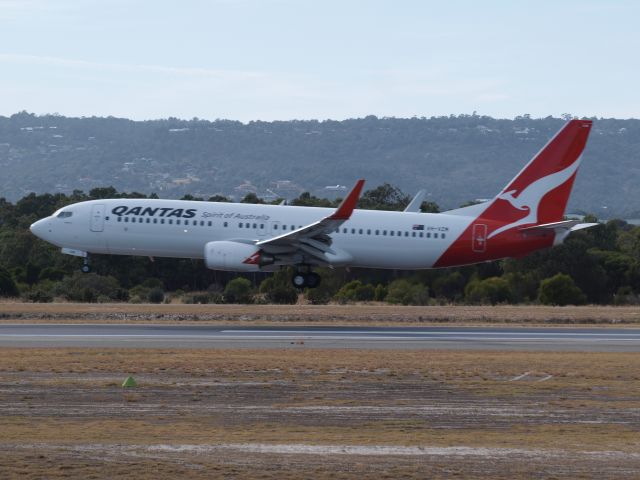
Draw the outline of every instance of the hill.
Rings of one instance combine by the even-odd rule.
[[[70,118],[57,115],[38,116],[23,112],[8,117],[0,117],[0,195],[14,201],[30,192],[69,192],[110,185],[120,190],[156,193],[161,197],[176,198],[188,193],[207,197],[218,193],[239,198],[252,190],[262,197],[294,197],[304,190],[319,196],[342,195],[341,188],[325,189],[327,185],[350,187],[356,178],[366,177],[369,188],[389,181],[409,194],[426,187],[430,199],[447,208],[475,199],[493,196],[561,126],[565,120],[555,118],[533,119],[526,115],[512,120],[473,115],[407,119],[370,117],[340,121],[298,121],[250,122],[165,119],[149,121],[135,121],[110,117]],[[640,120],[596,119],[569,209],[593,212],[600,217],[640,215]]]

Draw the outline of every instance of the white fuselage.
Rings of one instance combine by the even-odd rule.
[[[149,199],[110,199],[82,202],[65,207],[53,215],[35,223],[31,230],[38,236],[60,247],[91,253],[158,257],[203,258],[205,245],[209,242],[226,240],[246,242],[265,240],[308,225],[331,214],[334,210],[325,208]],[[451,244],[474,220],[472,216],[355,210],[350,219],[330,235],[333,247],[348,253],[352,258],[348,265],[358,267],[412,269],[431,268]]]

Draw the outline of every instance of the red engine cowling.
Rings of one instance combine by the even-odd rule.
[[[251,272],[260,271],[261,267],[267,264],[273,263],[273,258],[265,256],[261,250],[253,245],[230,241],[213,241],[205,245],[204,257],[207,268],[217,270],[243,272]]]

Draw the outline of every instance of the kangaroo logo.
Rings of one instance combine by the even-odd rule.
[[[518,226],[533,223],[537,223],[538,213],[538,208],[543,196],[550,191],[558,187],[567,181],[577,170],[582,159],[579,157],[574,163],[562,170],[539,179],[533,182],[519,193],[515,190],[504,191],[495,198],[507,201],[516,209],[525,212],[529,212],[523,218],[494,230],[487,238],[489,239],[505,231]]]

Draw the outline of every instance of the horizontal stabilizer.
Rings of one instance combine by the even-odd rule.
[[[565,220],[567,221],[562,221],[543,224],[526,227],[520,229],[520,231],[552,230],[557,231],[562,230],[575,231],[599,225],[598,223],[583,223],[579,220]]]

